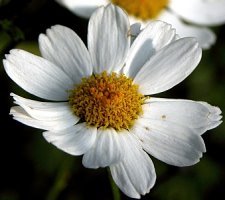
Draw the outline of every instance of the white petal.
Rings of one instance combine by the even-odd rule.
[[[198,44],[194,38],[183,38],[175,41],[171,43],[157,52],[141,69],[135,77],[134,82],[140,86],[140,93],[147,95],[159,93],[168,90],[182,81],[195,69],[201,58],[202,52]]]
[[[175,34],[175,30],[168,24],[164,22],[160,21],[153,21],[147,24],[147,25],[141,32],[137,37],[133,43],[128,53],[125,66],[124,71],[125,74],[130,77],[134,77],[137,73],[152,56],[153,55],[160,49],[164,47],[174,40]]]
[[[95,9],[102,5],[105,5],[110,1],[106,0],[81,0],[56,0],[57,2],[68,9],[75,14],[81,17],[88,18],[92,15],[91,14],[95,11]]]
[[[179,166],[188,166],[196,164],[202,156],[202,152],[205,152],[205,147],[203,139],[198,134],[193,134],[189,128],[182,126],[176,125],[175,123],[171,123],[167,121],[163,121],[141,118],[136,121],[135,125],[131,131],[135,133],[139,137],[143,147],[145,151],[162,161],[172,165]]]
[[[154,166],[150,158],[142,149],[139,142],[137,140],[132,134],[127,132],[125,136],[125,142],[123,148],[125,155],[123,161],[117,164],[110,166],[111,173],[114,180],[120,189],[128,196],[132,198],[140,198],[140,195],[144,195],[144,194],[148,193],[155,183],[156,177]]]
[[[221,118],[222,120],[222,112],[219,107],[212,106],[209,104],[205,102],[198,102],[200,103],[204,106],[207,107],[209,112],[208,113],[208,117],[210,122],[207,127],[207,131],[208,130],[215,128],[221,124],[222,122]]]
[[[207,49],[209,48],[215,43],[216,39],[215,33],[213,32],[208,28],[200,26],[191,25],[186,24],[180,20],[177,16],[170,12],[166,12],[166,10],[160,17],[160,19],[169,23],[172,24],[175,28],[178,34],[182,37],[195,37],[203,49]]]
[[[186,20],[190,22],[196,23],[202,25],[220,25],[225,23],[225,1],[223,0],[190,0],[186,1],[176,0],[171,0],[170,3],[170,8],[176,13],[182,17]]]
[[[68,102],[60,102],[55,103],[49,102],[44,102],[36,101],[24,98],[12,93],[11,96],[13,96],[14,100],[15,100],[14,103],[22,107],[31,117],[35,119],[44,121],[45,120],[49,121],[54,120],[60,120],[64,117],[67,118],[69,117],[74,120],[75,123],[79,121],[79,118],[73,114],[72,110]]]
[[[6,55],[6,59],[3,61],[5,69],[10,78],[14,81],[21,87],[28,92],[32,94],[45,99],[52,100],[63,101],[68,99],[68,91],[72,88],[73,84],[72,80],[58,67],[52,63],[42,58],[22,50],[15,49],[11,50],[9,55]]]
[[[141,23],[135,23],[131,25],[130,28],[131,43],[132,45],[133,42],[139,34],[141,31]]]
[[[165,122],[170,122],[176,124],[180,126],[184,126],[192,130],[196,134],[200,135],[210,129],[214,128],[220,124],[222,116],[221,115],[221,110],[217,107],[212,106],[207,103],[203,102],[199,102],[188,100],[170,99],[154,98],[150,98],[148,102],[143,107],[144,112],[143,117],[146,118]]]
[[[82,77],[86,77],[92,75],[92,65],[90,56],[88,51],[81,39],[77,35],[74,31],[66,27],[59,25],[55,25],[48,29],[46,35],[42,34],[39,37],[39,44],[42,55],[45,58],[63,69],[66,74],[73,80],[74,84],[78,84]]]
[[[57,147],[58,148],[72,155],[81,155],[85,153],[92,147],[96,140],[97,129],[94,127],[89,127],[84,123],[80,123],[75,125],[64,130],[56,131],[48,131],[43,133],[43,135],[47,141],[51,143]]]
[[[129,24],[128,17],[121,8],[113,6],[114,5],[110,4],[106,7],[102,7],[98,9],[91,17],[89,22],[88,31],[88,48],[90,52],[94,67],[94,73],[100,73],[103,71],[111,72],[120,70],[121,68],[130,45]]]
[[[123,137],[123,133],[117,133],[113,128],[101,129],[102,128],[98,129],[96,141],[95,145],[89,151],[84,154],[82,162],[85,167],[89,168],[93,168],[104,167],[109,166],[115,163],[118,163],[123,157],[123,143],[124,145]]]
[[[11,116],[12,114],[14,119],[22,123],[35,128],[47,130],[59,130],[67,128],[76,124],[79,119],[79,118],[73,115],[71,111],[69,112],[67,111],[68,109],[65,105],[60,103],[56,103],[53,105],[54,103],[43,103],[39,102],[40,107],[37,106],[38,102],[32,102],[31,100],[25,99],[33,106],[25,105],[20,99],[15,101],[17,104],[21,104],[23,106],[15,106],[11,108],[10,112]],[[62,110],[65,108],[65,111]]]

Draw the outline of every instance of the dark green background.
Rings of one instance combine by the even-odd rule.
[[[96,170],[84,168],[81,163],[81,157],[73,157],[59,150],[52,145],[47,143],[42,136],[41,130],[31,128],[13,120],[9,114],[9,110],[12,105],[12,99],[9,95],[11,91],[25,97],[33,97],[21,89],[6,75],[1,62],[0,67],[0,117],[1,121],[0,158],[0,200],[79,200],[100,199],[113,200],[107,169],[98,169]],[[200,162],[194,166],[182,168],[173,167],[163,163],[153,158],[157,174],[157,180],[155,185],[149,194],[141,199],[162,200],[198,200],[225,199],[225,125],[221,124],[218,128],[209,131],[203,135],[207,150]],[[37,43],[38,35],[45,32],[52,25],[59,24],[67,26],[73,29],[82,39],[86,43],[87,26],[88,21],[80,18],[74,15],[53,1],[39,0],[28,1],[20,0],[13,0],[3,5],[0,0],[0,55],[1,61],[11,48],[21,48],[26,50],[35,54],[39,54]],[[195,71],[183,82],[169,91],[157,96],[171,98],[185,98],[200,101],[206,101],[211,104],[219,106],[223,112],[225,108],[225,26],[213,28],[217,36],[217,43],[209,50],[203,52],[203,56],[201,62]],[[130,199],[121,193],[123,199]]]

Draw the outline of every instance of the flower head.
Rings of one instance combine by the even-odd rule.
[[[105,5],[110,2],[123,8],[129,15],[131,22],[141,22],[144,26],[148,21],[156,19],[162,20],[173,25],[177,31],[180,36],[185,37],[196,37],[202,48],[206,49],[210,48],[211,45],[215,43],[216,38],[215,34],[206,26],[214,26],[221,25],[225,23],[225,0],[168,0],[94,0],[90,1],[84,0],[55,0],[76,14],[82,17],[89,18],[91,14],[95,9],[101,5]]]
[[[147,153],[169,164],[177,166],[188,166],[197,163],[206,149],[201,135],[208,130],[217,127],[221,122],[220,109],[203,102],[198,102],[187,100],[162,99],[148,96],[168,90],[182,81],[195,69],[201,58],[201,49],[194,38],[185,38],[179,39],[171,25],[161,21],[153,21],[148,24],[131,45],[130,27],[127,15],[118,7],[111,5],[101,7],[91,16],[88,27],[88,50],[80,39],[70,28],[59,25],[54,26],[47,30],[48,33],[39,35],[39,46],[43,58],[18,49],[11,50],[3,62],[5,70],[12,80],[28,92],[46,100],[43,102],[27,99],[12,93],[16,106],[12,107],[10,112],[15,119],[27,125],[44,130],[43,135],[47,141],[53,144],[60,149],[72,155],[83,155],[82,165],[89,168],[110,167],[113,179],[122,191],[130,197],[137,198],[149,192],[155,182],[156,176],[153,163]]]

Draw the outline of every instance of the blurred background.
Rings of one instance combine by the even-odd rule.
[[[9,78],[5,72],[1,61],[11,48],[18,48],[26,50],[35,54],[40,55],[37,43],[38,35],[45,32],[52,25],[59,24],[67,26],[73,29],[82,39],[86,43],[87,28],[88,20],[80,18],[59,5],[54,1],[48,0],[0,0],[0,91],[0,123],[1,127],[0,152],[0,200],[83,200],[96,199],[113,200],[112,192],[107,169],[87,169],[82,166],[81,160],[81,156],[75,157],[66,154],[44,140],[41,130],[31,128],[13,120],[9,113],[10,108],[13,104],[10,92],[13,92],[27,98],[34,98],[32,96],[21,89]],[[157,176],[157,181],[151,192],[141,199],[162,200],[200,200],[225,199],[225,125],[223,122],[219,127],[207,132],[203,135],[207,150],[200,162],[194,166],[181,168],[170,166],[157,160],[152,158],[155,165]],[[165,93],[158,95],[158,97],[177,98],[185,98],[200,101],[205,101],[213,105],[219,106],[224,113],[225,109],[225,26],[222,26],[213,28],[217,36],[217,43],[209,50],[203,52],[203,56],[201,62],[195,71],[184,81],[177,86]],[[130,199],[121,193],[121,199],[125,200]]]

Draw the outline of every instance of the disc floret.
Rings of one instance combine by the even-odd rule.
[[[69,102],[75,115],[79,116],[83,120],[90,126],[94,126],[98,128],[102,127],[105,128],[113,128],[117,130],[125,129],[129,129],[142,112],[142,105],[144,102],[145,97],[138,92],[138,85],[134,84],[132,79],[127,77],[123,74],[117,74],[115,73],[107,74],[107,72],[103,72],[103,73],[95,75],[82,79],[81,83],[74,88],[70,93]]]

